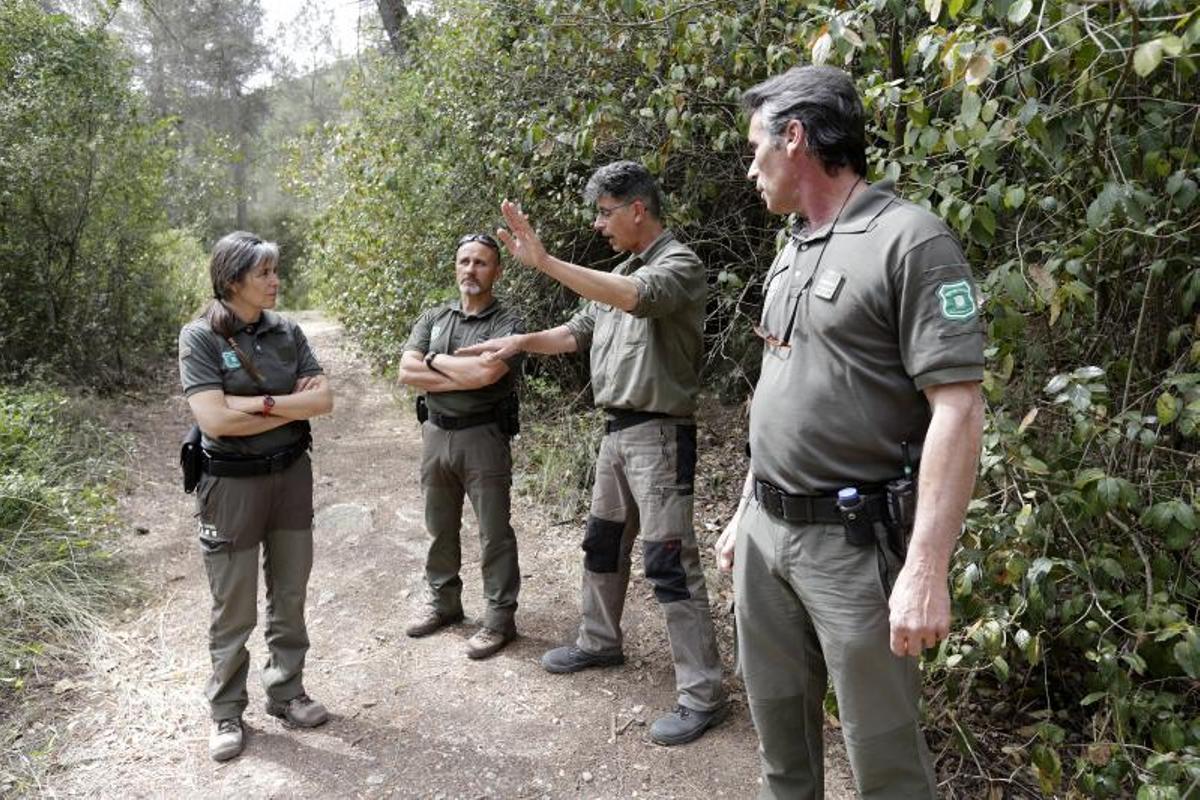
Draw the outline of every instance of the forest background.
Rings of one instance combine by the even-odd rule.
[[[144,386],[173,357],[175,333],[208,294],[206,251],[222,232],[244,227],[281,242],[287,305],[321,305],[339,318],[382,372],[393,368],[416,313],[448,295],[451,246],[462,232],[496,228],[500,198],[520,200],[555,254],[604,269],[616,264],[579,195],[593,169],[616,158],[637,158],[659,177],[669,198],[668,224],[702,256],[709,274],[705,392],[732,406],[752,391],[760,350],[752,334],[762,277],[784,220],[767,216],[749,181],[739,91],[796,63],[832,63],[853,71],[868,109],[870,178],[895,178],[900,193],[940,214],[959,233],[986,297],[988,414],[979,484],[952,571],[955,631],[924,659],[928,726],[957,753],[939,765],[943,778],[968,774],[980,796],[1200,797],[1200,548],[1197,544],[1197,439],[1200,435],[1200,161],[1200,9],[1188,0],[965,0],[798,2],[779,0],[448,0],[364,3],[359,45],[348,58],[332,44],[329,6],[306,0],[286,30],[268,31],[258,0],[78,0],[74,3],[3,0],[0,4],[0,535],[0,673],[0,698],[18,698],[34,670],[70,655],[72,641],[131,584],[107,555],[115,467],[100,455],[120,443],[88,414],[88,397]],[[527,365],[524,488],[573,512],[587,484],[595,434],[581,362],[542,358]],[[563,322],[577,300],[529,270],[509,269],[505,294],[536,327]]]

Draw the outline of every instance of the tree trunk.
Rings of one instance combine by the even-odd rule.
[[[408,12],[402,0],[377,0],[377,7],[385,29],[394,52],[398,55],[403,55],[405,48],[401,29],[408,16]]]

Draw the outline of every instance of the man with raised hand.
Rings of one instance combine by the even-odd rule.
[[[510,523],[510,496],[512,469],[510,438],[516,431],[516,380],[521,354],[502,359],[455,355],[458,348],[522,330],[520,318],[494,298],[493,289],[502,272],[499,244],[488,234],[469,234],[459,239],[454,266],[460,298],[421,314],[403,350],[399,381],[426,393],[418,400],[418,417],[422,424],[423,452],[421,474],[425,503],[425,522],[431,540],[426,561],[427,602],[405,631],[411,637],[422,637],[463,619],[460,534],[464,495],[470,498],[479,526],[482,571],[486,610],[481,628],[467,642],[466,655],[476,660],[492,656],[516,636],[514,618],[520,581],[516,538]]]
[[[499,237],[515,259],[548,275],[590,302],[566,324],[551,329],[508,337],[461,351],[504,359],[517,352],[556,354],[588,350],[595,403],[606,411],[605,433],[597,459],[592,502],[583,542],[582,621],[574,643],[545,652],[541,663],[552,674],[623,663],[621,621],[635,540],[642,532],[644,569],[665,616],[676,674],[677,705],[674,711],[653,722],[651,740],[664,745],[682,744],[698,738],[728,715],[720,663],[693,523],[693,489],[696,459],[696,413],[706,288],[703,266],[695,254],[663,227],[661,194],[653,178],[641,164],[622,160],[599,169],[586,185],[585,200],[596,205],[594,229],[628,257],[609,274],[550,257],[524,214],[510,201],[501,206],[508,228]]]
[[[750,420],[750,468],[737,512],[716,546],[719,565],[734,572],[738,647],[751,713],[761,741],[762,798],[823,798],[823,700],[831,679],[850,763],[862,798],[935,798],[935,775],[920,727],[918,654],[947,637],[949,626],[948,564],[964,520],[978,465],[982,426],[983,339],[972,272],[955,237],[937,216],[896,196],[890,182],[867,184],[863,107],[850,76],[832,67],[805,66],[768,80],[744,93],[753,159],[749,172],[769,211],[801,217],[765,277],[765,301],[758,333],[765,341],[761,376],[754,392]]]

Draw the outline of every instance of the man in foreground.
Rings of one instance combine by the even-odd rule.
[[[493,655],[516,637],[514,618],[520,581],[516,538],[510,523],[511,456],[510,438],[516,431],[516,375],[521,355],[501,359],[454,355],[459,348],[522,330],[520,319],[496,300],[492,289],[502,272],[499,245],[489,234],[468,234],[459,241],[454,264],[460,299],[426,311],[418,320],[403,350],[399,380],[426,393],[418,401],[418,417],[422,424],[423,452],[421,474],[425,500],[425,521],[431,540],[426,562],[427,604],[405,630],[412,637],[426,636],[463,619],[460,533],[464,494],[471,500],[479,525],[484,593],[487,605],[482,627],[467,642],[466,655],[477,660]]]
[[[742,97],[750,116],[749,141],[754,157],[749,172],[770,211],[803,218],[767,273],[760,335],[765,341],[761,376],[754,394],[750,420],[750,468],[737,512],[716,546],[720,568],[734,572],[738,642],[751,713],[760,738],[764,798],[819,798],[823,796],[822,698],[831,679],[857,789],[863,798],[935,798],[935,775],[919,724],[918,655],[947,636],[949,625],[948,565],[973,487],[982,430],[983,343],[973,278],[956,238],[936,216],[895,196],[889,182],[867,185],[863,108],[850,76],[835,68],[810,66],[790,70],[749,90]],[[919,464],[916,496],[910,476]]]
[[[666,620],[675,668],[678,698],[676,710],[653,722],[650,733],[654,742],[671,746],[692,741],[725,718],[728,710],[721,683],[721,668],[693,523],[693,488],[696,459],[696,412],[706,286],[703,267],[696,255],[662,226],[661,195],[651,175],[640,164],[624,161],[604,166],[591,177],[584,198],[596,208],[595,228],[616,251],[631,255],[610,274],[565,262],[548,255],[525,216],[510,202],[501,206],[509,229],[499,234],[509,252],[522,263],[538,269],[591,302],[564,326],[490,342],[461,352],[486,353],[501,359],[517,352],[555,354],[589,350],[594,403],[606,411],[606,433],[598,453],[592,503],[583,544],[582,621],[574,644],[550,650],[541,659],[545,669],[556,674],[623,663],[621,621],[636,536],[643,531],[644,568]]]

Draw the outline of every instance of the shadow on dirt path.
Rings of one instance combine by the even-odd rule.
[[[523,499],[514,510],[523,574],[518,641],[484,663],[468,661],[462,647],[476,627],[469,615],[482,610],[477,543],[471,518],[464,521],[464,595],[469,620],[424,640],[407,639],[403,624],[418,604],[425,545],[418,475],[420,444],[416,421],[384,382],[372,376],[340,328],[312,312],[298,315],[336,389],[336,413],[315,423],[316,557],[308,605],[310,648],[306,688],[331,709],[331,722],[315,731],[289,731],[263,712],[258,670],[265,657],[260,627],[252,638],[248,745],[242,756],[221,766],[207,759],[207,709],[201,692],[207,673],[206,634],[209,600],[193,529],[192,502],[178,487],[176,453],[188,410],[177,390],[164,402],[130,404],[118,413],[133,437],[128,493],[120,501],[125,557],[148,590],[148,601],[98,632],[79,675],[55,685],[50,727],[57,732],[56,751],[43,791],[47,796],[130,797],[312,797],[513,798],[747,798],[757,792],[756,739],[736,681],[729,682],[736,701],[730,720],[692,745],[668,749],[649,743],[646,725],[674,704],[673,678],[662,618],[643,579],[633,578],[625,620],[628,662],[624,667],[565,676],[547,675],[537,663],[542,651],[567,640],[576,626],[580,557],[577,526],[557,526]],[[839,744],[830,746],[829,797],[853,797]]]

